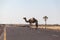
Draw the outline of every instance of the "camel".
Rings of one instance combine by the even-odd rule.
[[[29,23],[31,27],[32,23],[35,23],[36,27],[35,29],[39,28],[38,27],[38,20],[34,18],[30,18],[28,21],[26,18],[27,17],[22,18],[28,23]]]

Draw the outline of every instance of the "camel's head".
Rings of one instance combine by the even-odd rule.
[[[23,17],[23,19],[26,19],[26,17]]]

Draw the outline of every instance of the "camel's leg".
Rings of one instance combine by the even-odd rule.
[[[30,27],[29,27],[31,31],[31,29],[32,23],[30,23]]]
[[[36,24],[36,28],[35,28],[37,31],[38,27],[38,22],[36,22],[35,26]]]

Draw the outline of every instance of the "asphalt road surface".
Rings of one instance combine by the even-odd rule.
[[[3,32],[0,37],[0,40],[4,40],[4,32]]]
[[[35,30],[36,29],[30,29],[26,27],[7,27],[6,30],[6,40],[60,40],[60,32],[52,31],[43,30],[39,29]]]

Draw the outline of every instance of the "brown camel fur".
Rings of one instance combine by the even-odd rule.
[[[36,27],[37,30],[38,27],[38,20],[34,18],[30,18],[28,21],[26,18],[27,17],[22,18],[28,23],[31,25],[33,24],[31,23],[35,23]]]

